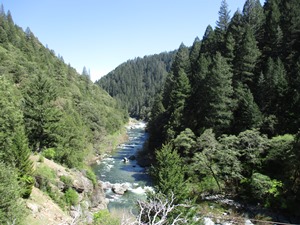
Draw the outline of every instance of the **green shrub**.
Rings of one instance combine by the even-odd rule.
[[[39,166],[35,171],[35,176],[40,176],[47,179],[47,180],[51,181],[55,179],[56,175],[55,176],[55,171],[50,168],[46,166]]]
[[[38,162],[43,163],[44,161],[44,156],[43,155],[39,155],[39,157]]]
[[[46,188],[46,192],[53,201],[63,209],[65,209],[66,204],[65,197],[64,199],[60,191],[57,190],[53,188],[49,185],[47,185]]]
[[[65,193],[65,200],[68,206],[75,205],[79,202],[79,197],[76,191],[71,188],[69,188]]]
[[[217,184],[215,180],[212,176],[208,176],[204,177],[201,181],[199,185],[200,189],[200,192],[217,193],[219,192],[219,189]]]
[[[60,177],[60,181],[62,181],[67,187],[71,187],[73,185],[73,181],[71,177],[63,175]]]
[[[35,172],[34,176],[36,180],[39,185],[39,189],[43,190],[44,191],[46,190],[48,185],[55,180],[56,176],[54,171],[50,168],[46,166],[39,166],[35,171]]]
[[[96,186],[97,182],[97,177],[95,173],[89,168],[86,170],[86,175],[88,179],[92,181],[93,185]]]
[[[56,152],[54,148],[48,148],[44,150],[43,149],[42,155],[48,159],[54,159]]]
[[[120,220],[117,218],[112,217],[108,210],[100,210],[100,211],[94,214],[94,220],[93,225],[118,225],[120,224]]]
[[[31,176],[25,175],[21,177],[20,181],[22,189],[21,194],[23,198],[29,198],[30,195],[32,191],[32,188],[34,184],[34,178]]]

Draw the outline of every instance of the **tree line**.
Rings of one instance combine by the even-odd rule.
[[[96,83],[105,90],[113,97],[127,110],[131,117],[142,119],[148,119],[155,95],[161,88],[167,74],[170,70],[175,53],[175,51],[170,52],[166,52],[149,56],[139,57],[128,61],[120,65],[115,69],[99,80]]]

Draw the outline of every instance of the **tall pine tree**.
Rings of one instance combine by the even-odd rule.
[[[59,123],[61,115],[60,111],[54,105],[54,101],[56,100],[57,94],[49,80],[43,75],[40,74],[32,78],[27,88],[25,93],[24,110],[24,115],[26,130],[29,140],[29,142],[34,151],[41,151],[43,148],[54,147],[56,146],[57,140],[56,133]]]
[[[205,122],[204,126],[207,128],[213,128],[216,134],[220,134],[226,131],[229,127],[231,123],[233,117],[232,113],[233,101],[232,94],[233,96],[232,77],[232,73],[230,68],[225,58],[221,56],[221,55],[218,51],[213,59],[212,64],[210,71],[207,76],[205,81],[206,99],[204,114]]]

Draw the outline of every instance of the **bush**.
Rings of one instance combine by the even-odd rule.
[[[108,210],[100,210],[100,211],[94,214],[94,220],[93,225],[118,225],[120,224],[120,220],[117,218],[112,217]]]
[[[53,159],[54,159],[56,152],[54,148],[48,148],[44,150],[43,149],[42,155],[48,159],[52,160]]]
[[[46,190],[48,185],[49,185],[49,182],[53,182],[55,180],[56,176],[54,171],[50,168],[46,166],[40,166],[36,168],[35,175],[34,175],[36,180],[39,185],[39,188],[44,191]]]
[[[39,155],[39,157],[38,162],[43,163],[44,161],[44,156],[43,155]]]
[[[76,191],[71,188],[69,188],[65,193],[65,200],[68,206],[75,205],[79,202],[79,197]]]
[[[96,186],[97,182],[97,177],[95,173],[90,169],[90,168],[86,170],[86,175],[88,179],[92,181],[93,185]]]
[[[20,186],[22,187],[21,196],[24,198],[29,198],[30,195],[32,191],[32,187],[33,187],[35,181],[33,177],[31,176],[26,175],[22,176],[20,180],[22,185]]]
[[[60,177],[60,181],[62,181],[67,187],[71,187],[73,185],[73,181],[71,177],[63,175]]]
[[[63,198],[61,192],[53,188],[49,185],[47,185],[46,190],[47,193],[52,200],[63,209],[65,208],[66,204],[65,198]]]
[[[55,173],[55,171],[50,168],[46,166],[41,166],[37,167],[37,168],[35,172],[35,176],[40,176],[50,181],[54,180],[56,176]]]
[[[205,177],[201,180],[201,181],[199,185],[200,189],[200,192],[204,192],[213,194],[214,193],[218,193],[219,191],[218,185],[217,184],[215,180],[212,176],[207,176]]]

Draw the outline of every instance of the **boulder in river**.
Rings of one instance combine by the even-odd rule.
[[[112,191],[117,194],[122,195],[128,190],[129,186],[126,184],[117,184],[119,183],[115,184],[112,186]]]
[[[125,157],[121,160],[125,163],[129,162],[129,159],[126,157]]]

